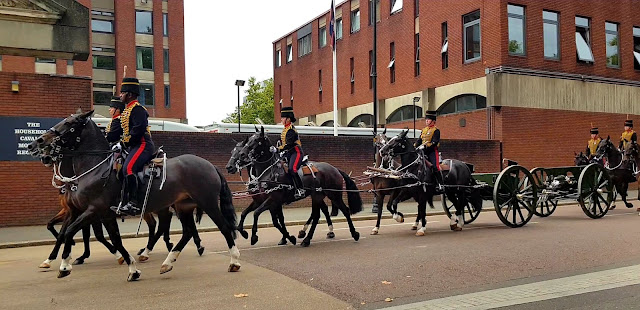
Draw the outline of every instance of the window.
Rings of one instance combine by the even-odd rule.
[[[152,12],[148,11],[136,11],[136,33],[145,34],[153,34],[152,20],[153,20],[152,16]]]
[[[336,20],[336,40],[342,39],[343,35],[342,37],[343,30],[342,32],[343,27],[342,18],[340,18]]]
[[[348,127],[372,127],[373,125],[373,115],[371,114],[361,114],[353,119],[348,125]]]
[[[57,61],[53,58],[37,58],[39,57],[35,58],[35,62],[40,63],[50,63],[55,64],[56,62]]]
[[[607,63],[608,67],[616,68],[620,68],[619,42],[618,23],[605,22],[606,51]]]
[[[113,33],[113,21],[109,20],[101,20],[93,19],[92,18],[91,23],[92,32],[101,33]]]
[[[112,96],[112,92],[110,91],[93,91],[94,106],[95,105],[106,105],[106,106],[110,105],[110,101]]]
[[[392,42],[390,44],[390,61],[388,67],[390,70],[390,83],[394,83],[395,81],[395,44],[396,43]]]
[[[443,70],[448,68],[448,31],[447,22],[445,22],[441,24],[441,37],[442,45],[441,49],[442,63],[442,68]]]
[[[357,10],[351,11],[351,27],[350,32],[353,33],[354,33],[360,30],[360,13],[359,9],[355,9]]]
[[[544,58],[558,60],[560,59],[560,46],[559,23],[559,18],[558,13],[549,11],[543,11],[543,20],[544,54]]]
[[[164,85],[164,102],[165,108],[170,108],[170,86],[168,85]]]
[[[355,90],[355,81],[354,62],[354,57],[350,58],[350,78],[351,94],[354,94]]]
[[[636,70],[640,70],[640,27],[633,27],[633,45],[634,63],[634,67]]]
[[[486,108],[486,98],[480,95],[474,95],[466,94],[451,99],[444,103],[441,107],[438,112],[439,115],[450,114],[474,110]]]
[[[414,120],[414,115],[413,111],[414,107],[413,105],[409,105],[398,108],[395,112],[394,110],[387,119],[387,123],[398,122],[408,120]],[[415,118],[419,120],[422,114],[422,107],[415,106]]]
[[[164,73],[168,73],[170,72],[169,59],[169,50],[167,49],[163,49],[163,61]]]
[[[322,85],[322,70],[319,70],[318,73],[318,78],[319,90],[318,88],[319,103],[322,103],[322,94],[323,90]]]
[[[419,17],[419,0],[414,0],[414,17]]]
[[[280,67],[281,65],[281,59],[282,55],[281,54],[281,50],[277,50],[276,52],[276,56],[275,63],[276,67]]]
[[[292,46],[293,45],[289,44],[287,46],[287,58],[286,62],[289,63],[292,61]]]
[[[506,7],[508,7],[508,25],[509,37],[508,50],[510,54],[515,55],[525,55],[525,10],[523,6],[512,5],[510,4]]]
[[[481,47],[480,12],[476,11],[469,14],[463,16],[464,32],[464,61],[467,62],[478,60],[481,58]]]
[[[91,12],[92,15],[105,16],[113,17],[114,15],[114,13],[113,12],[109,12],[93,10]]]
[[[319,35],[318,40],[319,44],[319,48],[325,47],[327,43],[327,39],[326,26],[319,29]]]
[[[588,18],[576,16],[575,19],[576,26],[576,30],[575,37],[576,41],[577,61],[582,62],[589,62],[593,63],[594,60],[591,48],[590,31],[590,19]]]
[[[136,59],[137,69],[140,70],[153,70],[153,48],[145,47],[136,47]]]
[[[368,9],[369,15],[369,24],[370,26],[373,25],[373,6],[374,0],[369,0],[369,11]],[[375,0],[375,10],[376,22],[380,22],[380,0]]]
[[[92,47],[92,51],[97,52],[114,53],[115,53],[115,49],[113,48],[95,47],[96,46]]]
[[[311,53],[311,43],[312,45],[311,38],[311,34],[308,34],[303,37],[298,39],[298,57],[301,57]]]
[[[391,9],[390,14],[393,14],[398,12],[402,10],[403,4],[403,0],[391,0]]]
[[[67,66],[73,66],[74,63],[73,60],[67,60]],[[1,61],[1,57],[0,55],[0,59]]]
[[[140,84],[141,89],[141,93],[139,98],[139,102],[144,105],[147,106],[152,106],[155,104],[154,97],[154,85],[152,84]]]
[[[414,57],[415,61],[414,68],[414,76],[416,76],[416,77],[420,75],[420,43],[419,34],[415,34],[414,37],[414,53],[415,53]]]
[[[163,36],[167,37],[168,35],[168,15],[167,13],[163,13]]]
[[[323,127],[332,127],[334,126],[334,122],[333,120],[329,120],[324,122],[320,125]]]
[[[373,51],[371,50],[369,50],[369,66],[370,70],[369,75],[369,89],[372,89],[373,83],[373,76],[374,71],[373,62]]]
[[[98,69],[115,70],[115,57],[113,56],[93,55],[93,67],[94,69]]]

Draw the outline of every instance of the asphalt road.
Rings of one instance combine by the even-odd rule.
[[[87,309],[126,308],[134,307],[166,309],[345,309],[352,308],[371,309],[393,306],[582,274],[624,266],[640,264],[640,219],[635,210],[618,208],[603,218],[596,220],[587,218],[577,205],[560,207],[550,218],[534,218],[527,226],[515,229],[505,227],[493,212],[482,213],[477,221],[464,227],[463,232],[451,232],[445,216],[428,217],[427,235],[419,238],[409,229],[413,218],[401,225],[392,220],[384,220],[379,235],[369,236],[374,221],[354,222],[361,235],[360,241],[354,243],[344,223],[336,224],[336,239],[325,240],[326,225],[320,225],[310,247],[290,246],[275,246],[280,236],[274,227],[259,230],[260,241],[255,247],[243,239],[237,240],[241,255],[242,270],[237,273],[227,273],[229,259],[223,237],[217,232],[201,234],[206,254],[200,258],[191,244],[181,254],[170,273],[159,275],[159,268],[167,253],[161,245],[152,253],[150,261],[137,264],[142,271],[142,279],[135,283],[126,283],[127,269],[116,262],[100,244],[92,243],[92,255],[83,266],[74,266],[71,276],[61,279],[56,278],[59,259],[49,272],[36,268],[48,255],[50,246],[0,250],[0,308],[13,309],[45,308],[56,309],[79,307]],[[580,304],[596,309],[627,309],[639,299],[636,285],[608,291],[619,298],[600,298],[607,295],[605,291],[540,301],[518,306],[514,309],[581,309]],[[145,244],[145,239],[126,239],[125,246],[134,253]],[[76,257],[82,250],[80,245],[71,256]],[[297,232],[300,226],[289,227],[290,232]],[[588,299],[603,301],[598,308],[594,302]],[[238,294],[248,294],[244,297],[234,297]]]

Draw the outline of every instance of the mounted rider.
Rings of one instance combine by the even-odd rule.
[[[629,142],[633,142],[633,143],[637,142],[637,136],[634,130],[633,129],[633,121],[629,119],[624,121],[624,130],[625,130],[622,134],[620,140],[619,149],[622,150],[626,149],[627,145]]]
[[[428,160],[436,180],[438,190],[442,190],[442,175],[440,171],[439,153],[438,149],[440,141],[440,131],[436,126],[436,120],[437,112],[433,111],[427,111],[425,115],[425,122],[427,126],[421,130],[421,134],[414,145],[419,149],[423,149]]]
[[[105,132],[107,140],[111,144],[119,142],[122,138],[123,132],[121,124],[121,114],[125,107],[124,103],[119,99],[121,98],[117,96],[113,96],[110,101],[110,105],[109,112],[112,119],[106,128]]]
[[[283,107],[281,110],[281,124],[285,126],[281,134],[281,145],[279,146],[279,150],[283,156],[288,159],[288,169],[287,173],[291,181],[295,188],[294,196],[295,200],[304,197],[305,193],[302,182],[297,172],[301,165],[304,154],[301,147],[301,142],[298,134],[293,124],[296,120],[293,109],[293,107]]]
[[[590,160],[595,157],[598,146],[602,140],[599,136],[599,131],[597,127],[592,127],[590,130],[591,138],[588,142],[587,148],[586,149],[586,153],[589,160]]]
[[[123,135],[121,141],[128,154],[123,166],[123,170],[125,177],[124,185],[126,190],[119,212],[129,215],[137,215],[140,211],[138,197],[138,180],[137,173],[142,171],[146,163],[150,161],[155,149],[154,144],[152,140],[148,123],[148,113],[145,107],[140,104],[137,99],[140,93],[140,84],[137,78],[128,78],[124,77],[122,82],[120,98],[125,105],[125,107],[121,115],[121,123]],[[115,210],[119,210],[116,206],[111,208]]]

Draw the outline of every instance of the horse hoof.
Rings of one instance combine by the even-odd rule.
[[[202,246],[197,249],[199,256],[202,256],[204,252],[205,248],[206,247],[202,247]]]
[[[228,272],[238,272],[240,270],[241,266],[238,264],[230,264],[228,270]]]
[[[626,207],[629,208],[633,208],[633,204],[629,203],[626,203]]]
[[[616,208],[616,206],[617,205],[613,204],[609,207],[609,210],[612,210]]]
[[[278,245],[285,245],[287,244],[287,240],[286,238],[282,238],[278,243]]]
[[[41,263],[38,267],[38,268],[42,268],[47,269],[51,267],[52,266],[48,263],[45,262]]]
[[[125,261],[124,257],[119,257],[117,261],[119,265],[123,265]]]
[[[359,232],[355,231],[352,234],[353,239],[356,241],[358,241],[360,237],[360,236]]]
[[[425,232],[421,231],[418,231],[414,234],[417,236],[425,236]]]
[[[138,255],[138,256],[142,254],[144,252],[145,248],[143,248],[139,250],[136,255]]]
[[[450,229],[452,230],[456,230],[457,226],[457,224],[453,224],[455,225],[450,225]]]
[[[167,242],[167,248],[168,252],[171,252],[174,246],[174,244],[169,242],[168,244]]]
[[[75,260],[72,264],[73,265],[80,265],[84,264],[84,259],[79,258]]]
[[[127,279],[128,282],[136,281],[140,278],[141,274],[141,271],[137,270],[136,271],[135,273],[130,273]]]
[[[141,256],[143,255],[139,256],[138,261],[141,262],[145,262],[150,259],[149,258],[148,256]]]
[[[415,225],[412,225],[411,230],[414,231],[418,229],[419,228]]]
[[[301,238],[305,238],[306,234],[306,231],[302,230],[300,230],[298,236],[298,238],[303,239]]]
[[[69,270],[61,271],[63,270],[59,271],[59,273],[57,277],[59,278],[63,278],[70,275],[71,274],[71,270]]]
[[[370,235],[378,235],[379,231],[377,228],[375,228],[371,231]]]
[[[335,237],[335,233],[333,232],[328,232],[327,234],[327,238],[330,239],[336,238]]]
[[[173,266],[171,265],[164,265],[164,263],[161,267],[160,274],[163,274],[168,272],[172,270],[173,268]]]
[[[239,230],[239,231],[241,235],[244,239],[248,239],[248,232],[244,230]]]
[[[638,211],[640,212],[640,207],[639,207],[635,210]]]
[[[301,246],[304,247],[309,247],[310,243],[310,240],[305,239],[301,242]]]
[[[452,229],[455,231],[462,231],[462,227],[458,227],[456,224],[455,228]]]
[[[253,235],[251,238],[251,245],[255,245],[258,241],[258,237],[257,235]]]
[[[289,236],[288,239],[293,245],[296,245],[297,239],[293,236]]]

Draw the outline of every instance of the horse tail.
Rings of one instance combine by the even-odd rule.
[[[200,224],[203,216],[203,211],[200,207],[196,207],[196,212],[195,219],[197,224]]]
[[[228,183],[220,170],[216,166],[215,168],[221,180],[220,201],[220,207],[223,219],[223,223],[226,227],[232,233],[234,240],[236,237],[236,214],[235,209],[233,205],[232,198],[232,194],[228,185]]]
[[[347,191],[348,190],[347,194],[350,213],[352,215],[362,211],[362,204],[363,206],[362,200],[358,191],[358,189],[354,181],[344,172],[338,169],[345,181]]]

